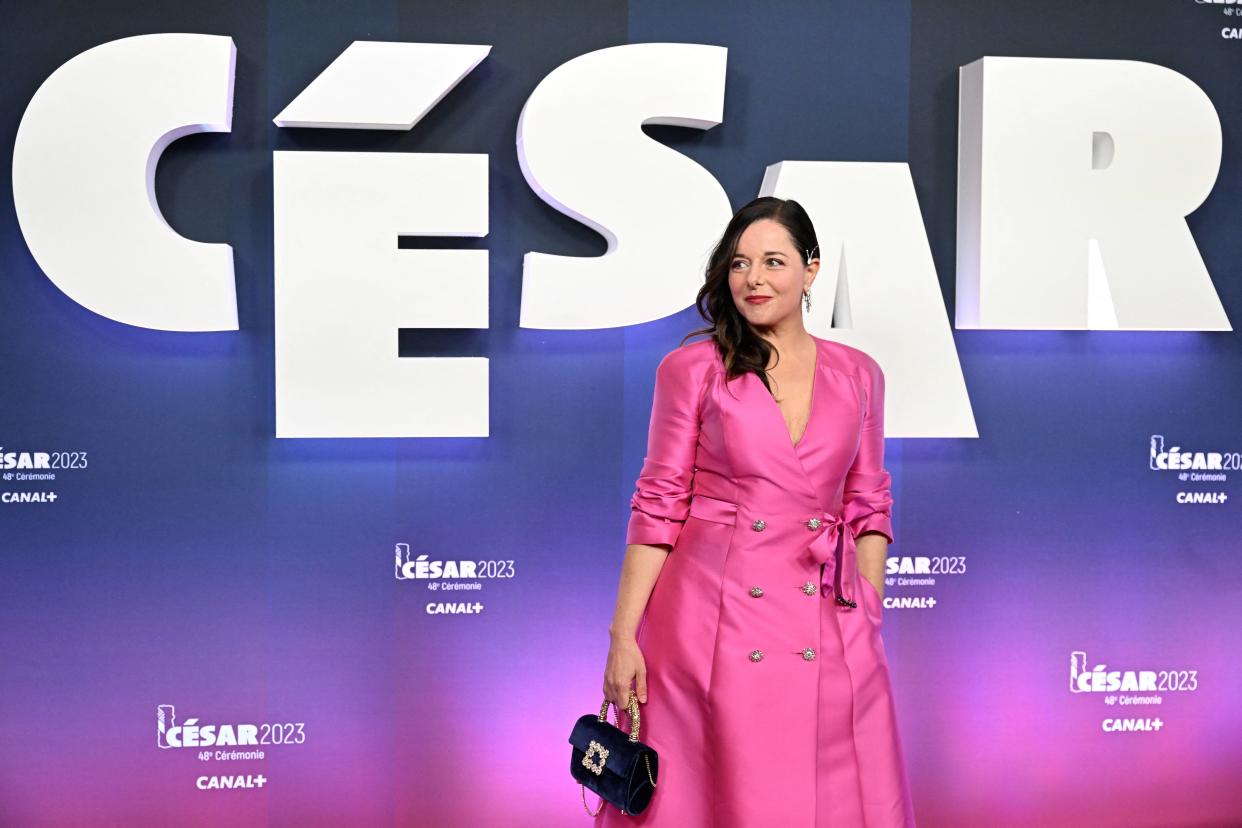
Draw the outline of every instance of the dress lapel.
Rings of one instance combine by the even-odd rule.
[[[790,444],[794,454],[798,460],[802,478],[808,490],[814,492],[823,507],[823,495],[814,478],[808,473],[808,469],[817,468],[815,457],[824,411],[828,410],[830,402],[827,398],[829,391],[825,377],[827,369],[826,364],[827,360],[823,344],[816,338],[816,362],[812,382],[812,396],[809,417],[801,439],[796,445]],[[777,413],[780,419],[779,407]]]
[[[820,492],[808,475],[804,461],[813,452],[817,430],[817,411],[822,407],[823,395],[827,393],[824,380],[825,362],[822,345],[816,339],[816,364],[813,376],[810,416],[799,442],[795,445],[791,439],[778,404],[757,375],[748,373],[734,380],[740,385],[739,395],[743,404],[745,431],[748,440],[754,441],[772,461],[774,480],[797,482],[804,491],[820,499]]]

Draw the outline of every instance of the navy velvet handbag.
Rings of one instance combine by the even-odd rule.
[[[610,701],[605,699],[598,715],[585,714],[576,721],[569,738],[572,748],[570,771],[573,778],[581,784],[584,807],[589,815],[596,817],[607,801],[626,814],[639,815],[649,804],[655,789],[658,772],[658,757],[656,751],[639,741],[639,713],[636,695],[631,692],[628,705],[632,731],[627,735],[621,730],[619,709],[614,710],[617,727],[607,722],[607,713]],[[586,802],[585,792],[588,787],[602,798],[598,809],[592,812]]]

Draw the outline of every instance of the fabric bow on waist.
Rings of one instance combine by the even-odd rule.
[[[843,582],[853,585],[855,581],[857,562],[855,540],[852,528],[841,516],[826,514],[824,518],[812,518],[819,521],[823,529],[811,543],[809,548],[813,558],[823,566],[823,579],[820,591],[825,594],[830,591],[834,594],[836,603],[856,609],[857,603],[844,595],[842,587]],[[845,555],[845,546],[848,537],[850,554]]]
[[[851,584],[851,591],[857,579],[857,564],[855,540],[852,527],[842,515],[850,513],[848,504],[843,514],[834,514],[824,511],[804,522],[807,528],[818,533],[809,545],[810,553],[815,560],[824,565],[821,594],[833,593],[837,604],[855,609],[858,603],[843,595],[842,583]],[[688,514],[721,523],[732,522],[740,507],[733,500],[710,496],[702,492],[696,492],[691,501]],[[846,546],[848,538],[848,555]]]

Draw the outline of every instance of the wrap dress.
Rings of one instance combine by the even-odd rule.
[[[860,349],[818,338],[809,420],[802,437],[793,444],[776,400],[753,372],[725,381],[723,362],[711,338],[680,346],[665,356],[657,369],[646,456],[631,501],[626,543],[671,546],[636,632],[647,665],[648,702],[640,706],[640,738],[660,754],[658,787],[647,809],[635,817],[607,805],[596,818],[596,824],[659,826],[663,828],[906,828],[915,824],[881,631],[884,610],[877,589],[857,570],[854,538],[871,530],[892,539],[890,474],[883,466],[884,374],[876,361]],[[622,710],[619,721],[628,732],[629,716]]]

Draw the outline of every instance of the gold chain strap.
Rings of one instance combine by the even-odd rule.
[[[631,690],[628,701],[628,708],[632,725],[629,736],[631,742],[639,742],[640,716],[636,694]],[[586,802],[585,795],[585,785],[580,783],[584,808],[588,814],[593,817],[597,816],[603,808],[606,803],[602,796],[597,810],[592,812]],[[607,710],[611,702],[605,697],[598,717],[599,721],[607,721]],[[652,775],[648,755],[644,753],[643,757],[648,777],[652,786],[656,788],[656,783]],[[619,707],[614,704],[614,716],[617,727],[621,729]]]
[[[606,804],[606,801],[601,797],[598,809],[594,812],[590,810],[585,798],[585,786],[580,783],[580,786],[582,790],[582,797],[584,808],[588,814],[593,817],[597,816]]]

